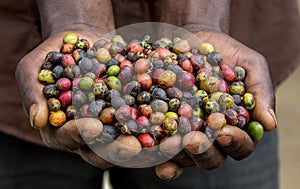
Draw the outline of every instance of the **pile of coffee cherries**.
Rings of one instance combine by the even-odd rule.
[[[206,129],[217,130],[228,124],[244,129],[255,140],[259,140],[263,135],[263,126],[256,121],[252,120],[251,113],[255,106],[255,101],[253,95],[246,91],[244,81],[246,77],[246,71],[241,67],[237,66],[233,68],[222,62],[222,55],[215,51],[213,44],[202,42],[199,47],[192,47],[187,40],[177,37],[172,39],[162,38],[150,43],[150,36],[146,35],[143,39],[135,39],[127,43],[120,35],[116,35],[109,40],[101,39],[96,42],[90,48],[90,43],[84,39],[80,39],[76,33],[70,33],[63,36],[61,49],[49,52],[46,56],[38,76],[39,81],[44,84],[43,93],[47,99],[50,112],[49,123],[53,126],[60,127],[69,120],[90,117],[99,119],[103,125],[103,133],[89,143],[110,143],[122,134],[134,135],[140,142],[142,147],[147,148],[157,145],[164,137],[173,135],[176,133],[185,134],[191,131],[205,132]]]

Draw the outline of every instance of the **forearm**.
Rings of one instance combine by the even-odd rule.
[[[110,0],[71,0],[37,0],[39,8],[41,19],[43,39],[55,34],[64,31],[84,30],[96,33],[100,35],[106,34],[114,29],[114,21],[113,17],[112,6]]]
[[[172,0],[163,0],[161,10],[161,21],[175,25],[186,29],[191,32],[206,31],[219,31],[225,33],[229,33],[230,10],[230,6],[231,0],[180,0],[176,1]]]

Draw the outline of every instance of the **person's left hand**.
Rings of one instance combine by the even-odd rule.
[[[209,170],[215,169],[221,166],[225,161],[227,156],[229,156],[236,160],[241,160],[247,157],[254,151],[258,141],[254,141],[245,131],[237,127],[229,125],[227,125],[221,129],[215,141],[211,142],[205,134],[198,131],[194,131],[187,134],[182,138],[179,138],[184,149],[171,160],[160,165],[156,166],[156,173],[159,177],[167,180],[171,180],[179,176],[182,172],[184,167],[197,166],[202,169]],[[269,73],[268,63],[262,55],[249,48],[227,35],[216,32],[200,32],[195,34],[204,42],[208,42],[214,45],[215,51],[220,53],[223,57],[223,62],[233,67],[236,66],[242,66],[246,71],[247,75],[245,81],[246,90],[254,95],[256,105],[253,111],[251,112],[253,119],[261,123],[266,131],[271,131],[275,129],[277,124],[276,117],[274,112],[275,104],[275,99],[273,85]],[[163,148],[168,150],[168,147]]]

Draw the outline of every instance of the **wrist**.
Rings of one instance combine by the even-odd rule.
[[[65,35],[70,33],[74,33],[80,37],[78,38],[85,39],[91,44],[89,45],[91,45],[100,39],[105,35],[108,34],[103,32],[97,31],[92,31],[88,29],[84,29],[77,28],[79,29],[66,30],[53,32],[50,36],[45,39],[45,42],[49,43],[47,42],[55,41],[59,44],[61,44],[62,40]]]
[[[228,33],[224,31],[221,27],[216,25],[202,24],[184,24],[179,27],[181,27],[188,31],[192,33],[201,33],[206,34],[208,32],[215,32]]]
[[[112,10],[112,6],[110,0],[78,0],[74,1],[70,0],[63,0],[65,1],[58,0],[54,2],[51,0],[39,0],[38,2],[41,20],[42,32],[43,38],[45,39],[62,32],[67,31],[87,31],[92,33],[96,33],[105,34],[114,30],[114,20]]]
[[[214,31],[229,34],[230,8],[231,0],[209,0],[211,1],[203,0],[195,0],[179,1],[165,0],[162,4],[162,12],[161,21],[175,25],[183,28],[193,33],[200,31]],[[170,11],[165,11],[169,9]],[[172,10],[177,10],[173,12]]]
[[[87,37],[88,36],[93,36],[93,38],[97,37],[98,39],[104,35],[108,33],[113,31],[114,29],[113,27],[107,28],[84,24],[85,23],[72,23],[72,24],[64,26],[61,26],[57,25],[48,30],[47,33],[45,33],[44,37],[47,38],[51,37],[55,35],[63,35],[69,33],[75,33],[81,36]],[[94,39],[91,40],[94,41]]]

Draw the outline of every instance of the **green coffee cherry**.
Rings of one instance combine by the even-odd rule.
[[[168,112],[165,114],[167,118],[172,118],[177,119],[178,118],[178,114],[174,112]]]
[[[106,79],[106,83],[110,89],[114,89],[120,91],[122,88],[122,84],[119,78],[115,76],[110,76]]]
[[[94,92],[89,92],[87,96],[88,97],[88,101],[91,102],[95,101],[95,96]]]
[[[210,114],[213,113],[220,111],[220,106],[217,102],[217,101],[209,99],[209,101],[208,99],[205,103],[204,109],[205,107],[206,112]]]
[[[71,44],[75,45],[78,40],[78,35],[77,35],[74,33],[70,33],[66,34],[63,38],[63,43],[66,44]]]
[[[91,90],[94,84],[94,82],[92,78],[90,77],[85,77],[87,76],[83,77],[80,79],[79,85],[80,89],[85,90]]]
[[[257,141],[261,139],[262,138],[264,133],[264,129],[262,125],[258,122],[256,121],[251,121],[249,124],[248,129],[248,133],[253,139]]]
[[[117,65],[113,65],[109,67],[107,71],[107,75],[110,76],[117,76],[118,75],[120,71],[120,67]]]
[[[199,107],[193,109],[193,114],[194,116],[198,116],[202,118],[204,118],[204,111]]]

